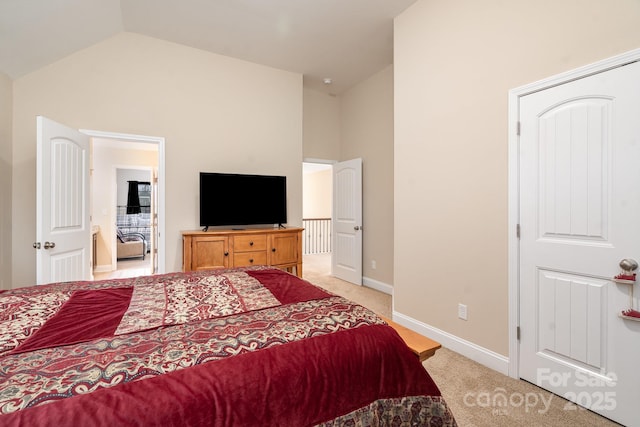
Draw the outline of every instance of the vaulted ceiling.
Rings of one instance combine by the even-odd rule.
[[[338,94],[374,74],[393,62],[393,18],[417,0],[1,0],[0,5],[0,71],[15,79],[123,31],[137,33],[256,63],[303,74],[305,86],[326,92]],[[332,78],[333,84],[323,84],[324,78]]]

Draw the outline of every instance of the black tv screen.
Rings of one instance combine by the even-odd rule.
[[[286,193],[286,176],[278,176],[214,173],[200,172],[200,226],[206,227],[213,226],[253,225],[274,224],[285,224],[287,220]]]

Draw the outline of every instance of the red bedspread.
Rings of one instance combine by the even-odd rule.
[[[366,308],[328,293],[288,273],[268,268],[243,269],[180,273],[121,280],[56,284],[10,291],[0,295],[0,425],[58,426],[95,425],[160,425],[164,426],[237,425],[273,425],[296,426],[325,425],[456,425],[435,384],[394,330]]]

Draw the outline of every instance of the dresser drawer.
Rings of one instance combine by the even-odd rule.
[[[234,247],[234,252],[261,251],[266,251],[267,245],[267,234],[256,234],[254,235],[238,235],[233,237]]]
[[[255,252],[243,252],[234,254],[234,267],[239,267],[255,265],[267,265],[267,255],[266,251],[257,251]]]

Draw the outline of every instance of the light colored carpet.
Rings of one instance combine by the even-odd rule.
[[[533,427],[578,426],[609,427],[619,425],[583,408],[578,407],[563,399],[522,380],[516,380],[490,369],[446,348],[441,348],[434,356],[423,363],[438,386],[451,409],[460,427],[475,427],[494,426],[498,427],[529,426]],[[330,276],[330,255],[310,255],[303,258],[303,278],[328,290],[358,303],[381,315],[391,317],[391,296],[372,289],[351,284]],[[506,398],[507,404],[503,406],[498,405],[501,395]]]

